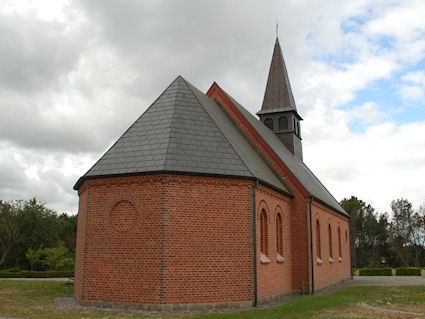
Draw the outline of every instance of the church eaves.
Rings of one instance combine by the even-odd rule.
[[[228,117],[220,108],[218,104],[211,100],[179,75],[172,83],[159,97],[133,124],[75,185],[73,189],[78,189],[85,180],[94,178],[165,172],[232,176],[252,179],[256,178],[268,185],[291,196],[291,191],[279,178],[266,163]]]

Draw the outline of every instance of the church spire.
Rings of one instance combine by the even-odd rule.
[[[280,109],[285,110],[296,110],[296,107],[290,84],[284,59],[282,53],[278,38],[276,38],[272,60],[270,67],[266,89],[261,111]]]
[[[278,38],[276,36],[276,40],[269,72],[264,98],[261,110],[257,114],[265,125],[275,133],[294,156],[302,160],[302,150],[300,126],[300,122],[302,119],[298,114],[294,98],[292,92],[286,67]]]

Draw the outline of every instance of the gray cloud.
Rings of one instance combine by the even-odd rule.
[[[41,21],[31,16],[16,14],[8,15],[1,15],[0,22],[0,41],[1,45],[0,56],[0,86],[9,89],[28,94],[41,89],[49,89],[56,86],[60,77],[66,75],[75,65],[78,60],[78,55],[80,44],[72,34],[68,35],[64,25],[54,22]]]
[[[381,47],[373,41],[381,32],[392,34],[385,26],[391,12],[386,1],[364,0],[347,3],[338,0],[326,1],[270,1],[266,4],[256,1],[205,1],[201,0],[159,1],[70,0],[70,5],[63,9],[63,19],[44,19],[30,10],[0,12],[0,175],[0,198],[26,198],[37,196],[57,210],[77,211],[77,197],[71,186],[94,162],[159,95],[177,75],[181,75],[205,92],[214,80],[252,112],[258,111],[264,92],[275,36],[275,24],[278,17],[280,38],[298,108],[305,120],[303,128],[306,159],[326,184],[337,185],[336,196],[342,196],[354,189],[358,192],[362,187],[353,187],[350,182],[360,183],[360,175],[366,175],[368,162],[359,161],[348,146],[344,156],[352,156],[352,161],[342,161],[337,170],[328,158],[339,158],[338,150],[354,139],[347,125],[354,115],[334,108],[353,99],[357,91],[366,88],[379,79],[388,79],[399,68],[400,60],[419,61],[424,48],[419,42],[403,38],[415,25],[406,23],[397,38],[402,43],[390,49]],[[349,18],[366,13],[368,18],[377,22],[369,27],[360,28],[352,21],[353,32],[343,33],[342,24]],[[326,58],[348,54],[349,59],[341,64]],[[361,135],[355,135],[356,143],[368,145]],[[395,161],[388,166],[395,170],[400,163]],[[394,137],[388,134],[388,144]]]

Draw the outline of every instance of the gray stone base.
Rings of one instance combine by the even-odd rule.
[[[263,307],[273,307],[295,298],[295,297],[300,295],[300,291],[287,291],[281,293],[265,297],[262,298],[258,300],[258,306]]]
[[[352,280],[352,278],[350,277],[344,279],[336,281],[321,287],[320,288],[316,288],[314,292],[316,294],[327,294],[337,290],[343,287],[344,287],[347,282]]]
[[[252,308],[253,304],[252,300],[246,301],[218,302],[212,303],[198,303],[176,304],[154,304],[138,303],[116,302],[89,300],[82,300],[75,296],[75,301],[80,305],[84,307],[101,309],[106,310],[106,309],[113,310],[123,310],[131,312],[137,312],[170,313],[185,313],[208,312],[216,312],[227,311],[244,310]]]

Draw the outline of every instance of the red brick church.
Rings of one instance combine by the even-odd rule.
[[[205,95],[179,75],[156,100],[74,186],[79,195],[77,245],[74,294],[79,303],[104,307],[167,311],[182,310],[214,310],[230,308],[246,308],[279,300],[290,294],[310,293],[350,278],[349,217],[334,198],[303,162],[300,121],[279,42],[276,40],[263,103],[257,119],[215,82]]]

